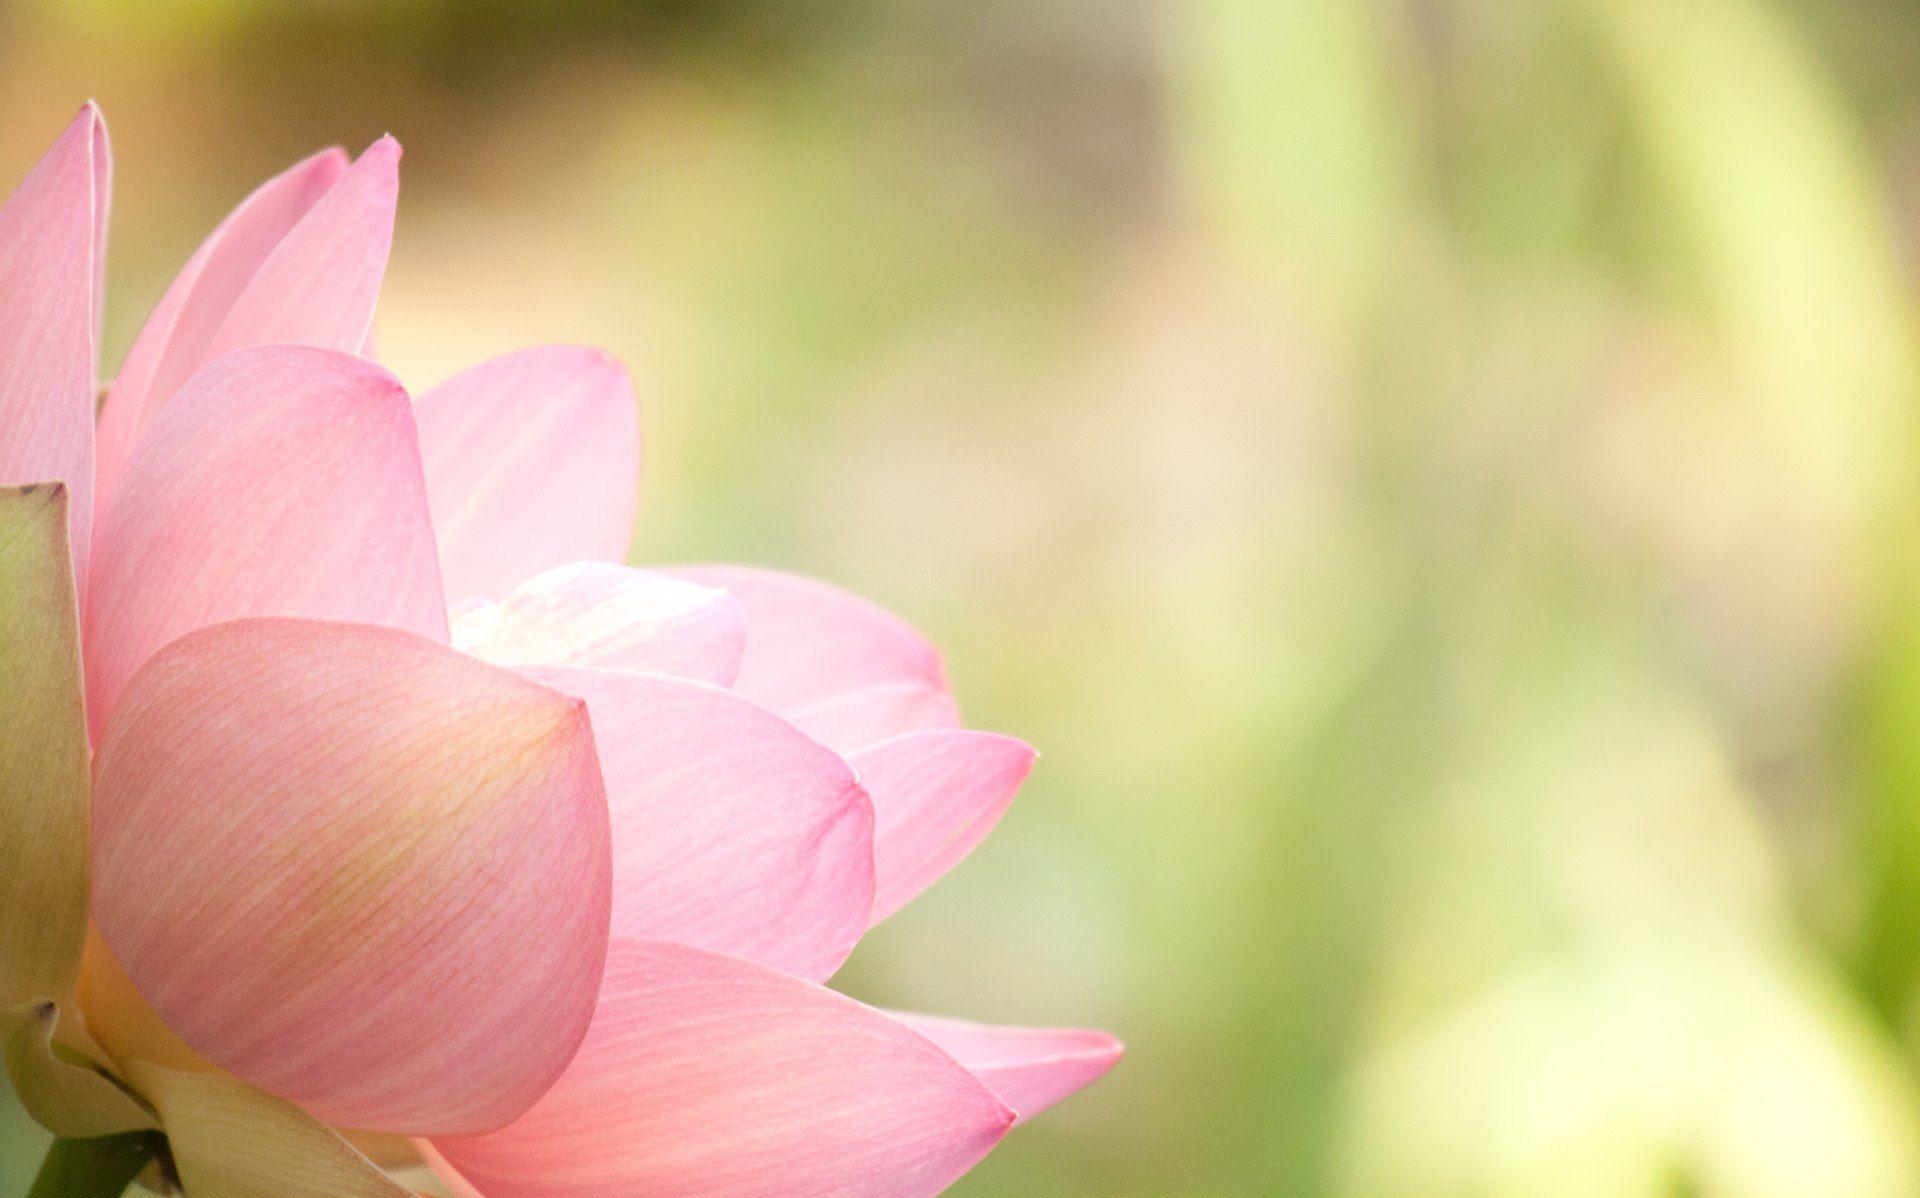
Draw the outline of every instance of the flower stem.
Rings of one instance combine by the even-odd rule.
[[[133,1179],[155,1158],[161,1146],[160,1136],[151,1132],[135,1132],[121,1135],[83,1139],[56,1139],[49,1150],[27,1198],[120,1198]]]

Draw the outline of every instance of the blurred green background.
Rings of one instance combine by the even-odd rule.
[[[497,350],[545,340],[594,340],[625,356],[640,378],[649,453],[636,560],[736,558],[821,574],[889,603],[943,644],[971,721],[1038,744],[1043,762],[1002,829],[966,865],[862,947],[845,981],[862,998],[992,1020],[1113,1027],[1132,1051],[1110,1080],[1015,1135],[955,1194],[1821,1198],[1920,1194],[1920,189],[1920,7],[1895,0],[702,0],[272,4],[0,1],[0,178],[9,188],[89,93],[105,106],[119,160],[108,316],[111,362],[192,246],[259,179],[318,146],[395,132],[408,145],[398,239],[379,324],[379,353],[416,387]],[[15,1112],[0,1118],[0,1193],[21,1193],[38,1146]]]

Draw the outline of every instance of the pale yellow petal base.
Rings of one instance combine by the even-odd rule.
[[[128,1072],[137,1089],[158,1108],[180,1179],[189,1198],[416,1198],[415,1192],[402,1187],[337,1133],[299,1108],[225,1075],[180,1072],[146,1062],[133,1062]]]
[[[87,924],[89,828],[88,751],[82,698],[77,609],[67,530],[68,492],[59,482],[0,489],[0,679],[0,795],[5,795],[4,831],[0,831],[0,1008],[47,1000],[65,1001],[71,996]]]
[[[21,1104],[35,1120],[54,1134],[70,1138],[89,1138],[159,1128],[154,1113],[115,1082],[54,1045],[53,1036],[59,1008],[52,1002],[20,1004],[0,1016],[0,1036],[4,1036],[4,1060]]]

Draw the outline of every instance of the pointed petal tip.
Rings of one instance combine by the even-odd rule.
[[[98,105],[90,99],[80,106],[55,142],[56,146],[89,137],[99,136],[104,133],[105,125],[104,115]]]
[[[436,1139],[423,1153],[458,1195],[494,1198],[620,1198],[634,1194],[699,1194],[745,1198],[835,1194],[927,1198],[944,1191],[990,1152],[1019,1119],[1015,1108],[940,1045],[885,1013],[764,966],[676,943],[615,940],[595,1024],[567,1072],[526,1117],[484,1138]]]
[[[611,814],[615,935],[626,938],[667,940],[742,957],[791,974],[820,981],[836,972],[868,925],[873,899],[873,817],[869,801],[846,762],[776,717],[723,688],[684,678],[609,670],[532,666],[521,669],[522,677],[585,699]]]
[[[495,362],[511,360],[536,364],[545,370],[601,374],[609,377],[630,376],[630,371],[622,359],[604,347],[587,343],[557,342],[532,345],[501,355]]]
[[[1097,1029],[1062,1029],[1052,1032],[1064,1042],[1060,1052],[1054,1055],[1059,1059],[1075,1059],[1098,1065],[1099,1072],[1095,1078],[1109,1070],[1123,1058],[1127,1050],[1125,1042],[1111,1033]]]
[[[590,365],[613,375],[630,377],[631,373],[625,363],[616,355],[603,347],[584,344],[578,344],[569,347],[582,356],[583,360]]]
[[[552,692],[561,700],[561,710],[564,712],[556,722],[559,730],[571,735],[576,734],[591,737],[591,726],[587,703],[583,699],[557,691]]]
[[[1052,1033],[1057,1041],[1056,1051],[1035,1058],[1022,1070],[1012,1070],[1010,1076],[996,1078],[991,1071],[983,1079],[1003,1102],[1016,1108],[1016,1123],[1025,1123],[1102,1080],[1117,1066],[1127,1051],[1124,1042],[1107,1032],[1089,1029],[1060,1029]]]
[[[1010,766],[1017,764],[1023,778],[1029,773],[1039,758],[1039,751],[1023,739],[1007,734],[980,731],[979,735],[996,745]]]
[[[1012,736],[965,729],[929,729],[902,734],[848,755],[875,804],[877,885],[873,918],[876,923],[890,916],[960,862],[991,832],[1029,776],[1036,756],[1031,746]]]
[[[222,221],[190,258],[145,323],[111,385],[98,425],[98,509],[102,510],[134,448],[161,409],[191,376],[212,360],[213,340],[241,295],[273,251],[350,170],[351,156],[337,145],[312,153],[260,185]],[[359,350],[359,330],[331,337],[312,322],[285,322],[268,326],[258,342],[281,341]],[[339,309],[331,299],[322,299],[315,307],[331,314]]]
[[[385,367],[365,359],[356,359],[370,369],[365,371],[369,384],[363,395],[365,401],[376,407],[396,407],[410,414],[412,401],[403,383]]]
[[[381,392],[404,391],[404,387],[392,371],[380,363],[343,350],[295,342],[269,342],[234,350],[230,356],[237,359],[242,355],[254,355],[264,358],[272,354],[285,357],[306,356],[316,365],[362,378]]]
[[[1016,1112],[1016,1123],[1025,1123],[1104,1078],[1125,1054],[1125,1044],[1107,1032],[1083,1028],[995,1026],[942,1017],[893,1012],[891,1016],[944,1051],[992,1092],[999,1101]]]
[[[375,407],[397,406],[410,411],[412,402],[403,383],[389,369],[377,362],[335,349],[290,342],[273,342],[237,349],[222,357],[234,369],[278,366],[289,371],[307,370],[311,373],[343,380],[339,390],[344,401]]]
[[[103,111],[96,101],[89,99],[80,107],[62,135],[62,140],[88,137],[97,141],[94,149],[96,153],[106,149],[108,140],[107,123]]]
[[[573,370],[592,388],[612,396],[623,396],[627,403],[634,404],[636,389],[632,373],[623,360],[605,348],[586,344],[561,344],[548,347],[555,366]]]

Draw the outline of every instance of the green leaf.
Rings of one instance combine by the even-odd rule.
[[[159,1152],[162,1139],[149,1131],[101,1138],[55,1140],[27,1198],[118,1198]]]

